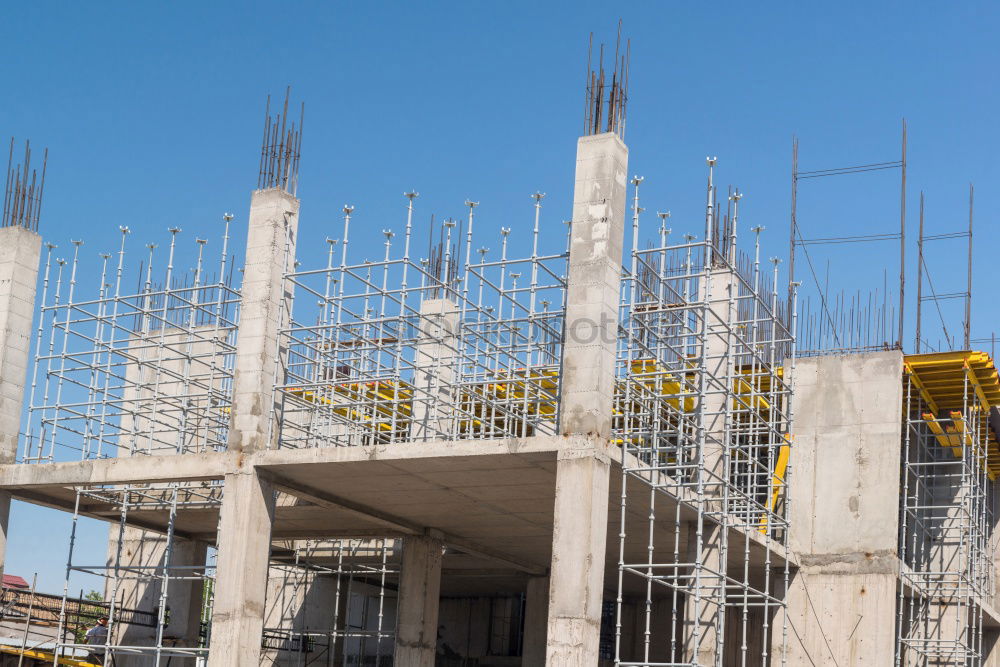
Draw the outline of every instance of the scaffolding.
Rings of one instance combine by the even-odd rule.
[[[790,374],[794,365],[794,342],[785,323],[788,317],[778,296],[778,261],[771,271],[761,271],[759,233],[752,259],[736,251],[739,194],[730,192],[729,209],[723,216],[712,184],[714,160],[710,160],[706,232],[701,240],[688,233],[681,243],[670,244],[664,213],[656,244],[640,249],[639,178],[633,179],[632,253],[623,279],[613,438],[620,444],[622,470],[615,665],[631,666],[719,664],[767,665],[774,630],[769,624],[774,612],[785,605],[780,589],[789,582],[785,492],[790,444],[791,406]],[[625,637],[622,624],[633,613],[642,637]],[[772,561],[772,548],[783,555],[782,563]],[[784,627],[776,644],[784,646]],[[783,566],[783,577],[773,574]]]
[[[394,646],[396,609],[396,583],[400,570],[401,540],[389,538],[365,538],[298,541],[276,547],[269,573],[268,608],[262,646],[276,664],[292,666],[323,665],[330,667],[353,665],[391,666]]]
[[[218,482],[186,483],[136,486],[101,486],[76,488],[63,597],[59,610],[57,639],[53,653],[56,658],[90,655],[102,656],[116,664],[167,665],[172,658],[188,660],[208,657],[209,634],[202,624],[214,579],[214,565],[208,556],[205,544],[181,538],[177,524],[186,515],[199,514],[215,521],[221,501],[223,487]],[[82,635],[88,629],[80,624],[79,604],[69,596],[77,575],[97,576],[104,582],[103,601],[97,602],[98,612],[86,615],[85,622],[93,623],[100,614],[106,616],[108,630],[104,645],[89,644]],[[75,552],[79,519],[86,516],[113,521],[106,560],[101,563],[80,563]],[[133,527],[154,525],[158,521],[164,522],[157,532]]]
[[[899,546],[901,573],[897,611],[897,667],[954,664],[976,667],[983,664],[983,604],[992,602],[995,576],[993,557],[994,483],[1000,468],[996,436],[990,423],[1000,399],[1000,383],[992,359],[981,351],[906,356],[904,383],[904,429]]]
[[[137,266],[125,265],[131,230],[122,226],[118,253],[101,253],[96,266],[83,255],[83,241],[73,241],[70,260],[55,255],[56,246],[47,243],[44,261],[41,298],[28,400],[29,415],[22,439],[20,462],[29,463],[122,456],[179,454],[223,450],[227,440],[240,292],[232,286],[235,263],[228,250],[230,215],[225,216],[218,260],[208,259],[206,239],[195,238],[193,267],[186,271],[174,266],[181,253],[179,228],[170,228],[166,260],[151,242]],[[129,289],[127,273],[136,276],[136,289]]]
[[[414,194],[409,192],[403,243],[393,243],[395,233],[384,229],[384,257],[355,263],[348,256],[353,208],[345,206],[342,238],[329,240],[326,267],[286,273],[286,292],[295,292],[291,319],[283,326],[280,345],[288,351],[285,374],[277,373],[281,419],[278,447],[354,446],[449,439],[484,439],[555,434],[558,408],[558,384],[568,251],[540,254],[539,243],[542,193],[535,193],[531,256],[517,259],[509,255],[510,228],[501,228],[498,257],[490,260],[488,247],[472,248],[475,202],[467,201],[468,216],[461,221],[449,219],[431,227],[426,256],[417,259],[413,230]]]

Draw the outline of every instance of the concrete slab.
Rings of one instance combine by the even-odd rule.
[[[72,463],[10,466],[4,485],[20,500],[71,510],[76,496],[71,485],[107,480],[119,483],[221,478],[226,471],[255,467],[282,491],[275,512],[273,539],[397,536],[420,533],[429,529],[443,534],[445,543],[481,553],[473,561],[479,569],[500,567],[511,574],[478,581],[471,575],[452,581],[446,569],[442,586],[448,595],[495,590],[522,591],[528,572],[546,573],[551,556],[556,461],[563,437],[535,437],[485,441],[442,441],[413,444],[297,450],[270,450],[237,456],[227,453],[157,457],[133,457]],[[621,460],[613,460],[610,479],[605,582],[608,593],[616,591],[622,478]],[[646,558],[649,507],[647,493],[629,498],[626,531],[638,537],[627,545],[626,561],[643,562]],[[749,540],[752,563],[762,568],[769,548],[771,567],[782,568],[784,548],[767,542],[758,532],[731,530],[732,564],[742,563],[743,540]],[[176,525],[177,534],[214,543],[219,516],[216,509],[179,510]],[[654,542],[659,553],[672,553],[677,501],[658,493]],[[132,511],[129,519],[145,529],[165,530],[166,512]],[[113,508],[89,502],[81,509],[85,515],[106,520],[118,518]],[[695,520],[693,508],[682,503],[679,512],[683,521]],[[637,578],[625,585],[644,595],[644,583]]]

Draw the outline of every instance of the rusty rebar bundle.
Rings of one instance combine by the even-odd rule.
[[[37,232],[40,214],[47,164],[47,149],[44,150],[41,175],[31,168],[31,155],[30,141],[26,141],[23,162],[16,165],[13,160],[15,140],[12,136],[10,143],[8,164],[4,192],[4,199],[0,227],[19,226]]]
[[[299,124],[288,123],[288,111],[290,91],[290,85],[286,90],[286,95],[282,111],[272,118],[270,111],[270,94],[267,99],[258,184],[258,189],[280,188],[292,195],[296,195],[304,115],[304,102],[301,106]]]
[[[599,46],[598,66],[595,70],[592,65],[593,47],[593,32],[590,36],[587,71],[584,136],[609,132],[613,132],[624,138],[630,63],[630,39],[627,39],[624,52],[621,48],[621,33],[622,23],[619,19],[617,40],[610,82],[606,82],[606,76],[604,66],[604,43]]]

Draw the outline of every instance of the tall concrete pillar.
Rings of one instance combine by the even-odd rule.
[[[414,384],[416,393],[413,408],[411,435],[413,440],[423,440],[447,437],[451,433],[454,403],[455,357],[456,351],[454,339],[459,323],[458,305],[446,298],[425,299],[420,306],[420,340],[415,349],[415,371]]]
[[[239,335],[237,343],[228,447],[229,451],[250,452],[266,448],[276,441],[281,416],[275,409],[274,388],[277,362],[285,356],[277,349],[281,317],[290,307],[290,297],[281,275],[294,259],[299,203],[295,197],[279,188],[255,191],[252,196],[241,301]],[[209,667],[239,667],[259,664],[271,536],[276,492],[254,469],[243,469],[226,475],[221,512]]]
[[[896,639],[897,580],[899,571],[898,540],[902,428],[901,421],[903,358],[898,351],[798,359],[793,389],[796,397],[795,473],[789,477],[789,544],[801,564],[786,593],[788,621],[787,666],[794,667],[822,664],[856,667],[893,664]],[[772,655],[780,655],[782,633],[772,631]],[[780,629],[785,620],[778,612],[771,628]]]
[[[561,368],[559,430],[564,442],[558,456],[553,524],[553,538],[548,615],[546,663],[550,667],[597,667],[607,535],[612,413],[615,378],[617,328],[625,215],[628,149],[615,133],[581,137],[578,142],[568,276],[565,328]]]
[[[240,314],[228,446],[229,450],[250,451],[265,449],[277,439],[277,429],[269,429],[269,421],[276,402],[273,393],[276,371],[276,353],[281,316],[290,309],[290,288],[283,283],[282,273],[293,264],[296,244],[299,200],[281,189],[273,188],[254,192],[252,196],[241,298]]]
[[[404,539],[398,595],[396,639],[394,661],[395,667],[434,667],[437,642],[438,621],[443,543],[429,536],[409,536]]]
[[[220,519],[215,591],[208,667],[238,667],[258,664],[260,659],[270,548],[270,537],[274,514],[274,488],[251,470],[226,474],[224,496]]]
[[[0,464],[13,463],[16,458],[21,416],[24,405],[25,387],[30,355],[30,344],[41,244],[41,236],[20,226],[0,227]],[[5,557],[11,497],[9,493],[0,492],[0,574],[2,574]]]
[[[524,629],[522,647],[522,663],[523,667],[534,665],[545,665],[550,577],[531,577],[528,581],[526,592],[524,619]]]

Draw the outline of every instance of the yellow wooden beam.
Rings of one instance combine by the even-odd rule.
[[[923,413],[922,417],[927,424],[929,429],[938,441],[941,446],[952,450],[954,456],[959,459],[963,458],[961,445],[957,440],[957,438],[947,433],[941,425],[936,419],[934,414],[928,413]]]
[[[932,413],[937,414],[939,410],[938,409],[937,404],[931,396],[916,373],[908,362],[904,362],[904,367],[912,383],[918,390],[924,403],[931,409]]]

